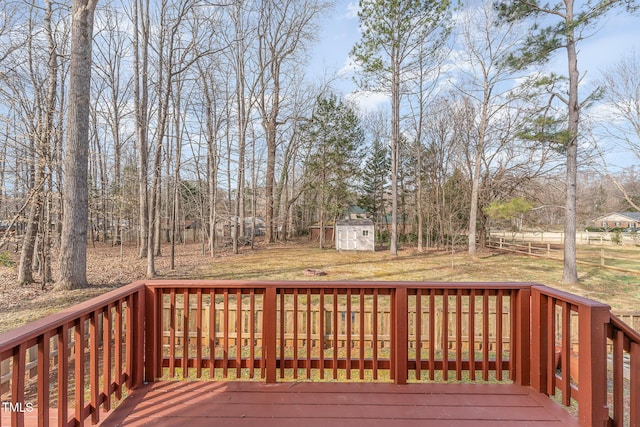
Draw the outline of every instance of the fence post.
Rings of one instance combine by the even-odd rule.
[[[604,248],[601,248],[600,253],[600,262],[601,266],[605,266],[605,259]]]
[[[551,256],[550,243],[548,243],[546,244],[547,250],[546,255],[547,253],[547,258],[550,258]]]
[[[396,287],[395,291],[394,308],[393,314],[394,318],[394,327],[392,332],[395,338],[393,341],[395,345],[393,350],[395,355],[394,360],[395,362],[392,368],[395,373],[394,378],[396,384],[407,384],[408,369],[407,365],[408,353],[408,295],[406,287]]]
[[[276,331],[277,329],[277,293],[275,287],[267,287],[264,294],[263,321],[263,347],[264,345],[263,361],[266,370],[265,379],[267,383],[276,383],[277,363],[276,343],[277,337]],[[282,307],[283,312],[284,314],[284,307]]]
[[[578,310],[579,316],[579,376],[580,380],[579,389],[579,408],[578,417],[581,425],[600,426],[607,425],[609,417],[607,402],[607,325],[610,319],[610,307],[603,304],[595,306],[580,305]]]

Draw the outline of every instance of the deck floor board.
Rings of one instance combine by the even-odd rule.
[[[192,427],[218,425],[231,426],[361,426],[495,426],[578,426],[577,420],[556,403],[526,387],[501,384],[411,384],[405,385],[362,383],[289,383],[267,384],[259,382],[158,382],[141,386],[102,422],[101,426],[187,426]]]

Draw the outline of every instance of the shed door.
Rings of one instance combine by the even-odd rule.
[[[351,229],[347,231],[348,240],[347,245],[347,249],[353,250],[357,249],[357,230]]]

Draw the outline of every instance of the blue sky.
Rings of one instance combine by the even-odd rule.
[[[617,62],[625,55],[633,54],[636,49],[640,54],[640,15],[633,16],[622,10],[614,10],[607,15],[592,32],[589,38],[580,42],[579,47],[578,67],[585,86],[591,86],[594,80],[598,78],[603,71]],[[334,10],[320,23],[321,29],[318,38],[309,51],[310,58],[308,68],[311,79],[321,79],[326,75],[332,75],[346,68],[349,61],[349,53],[352,47],[359,39],[359,23],[357,15],[357,0],[336,0]],[[566,58],[563,50],[559,50],[545,68],[546,69],[566,76]],[[358,89],[352,79],[352,74],[346,73],[345,77],[335,81],[334,88],[347,96]],[[373,95],[365,101],[369,108],[385,104],[386,98],[382,95]]]
[[[624,55],[631,52],[640,43],[640,16],[632,16],[621,10],[612,12],[603,20],[590,38],[581,42],[579,46],[579,68],[582,75],[586,71],[587,78],[593,78],[610,65],[616,62]],[[354,44],[359,38],[359,23],[356,13],[358,0],[337,0],[332,11],[321,23],[321,31],[317,40],[309,51],[310,56],[309,71],[318,78],[325,74],[329,75],[340,70],[347,64],[349,52]],[[558,72],[566,71],[566,63],[563,51],[559,51],[549,66]],[[348,80],[340,85],[342,89],[347,88],[356,89]]]

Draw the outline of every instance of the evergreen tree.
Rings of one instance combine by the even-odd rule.
[[[338,100],[334,94],[325,98],[321,97],[317,99],[315,108],[311,119],[303,128],[308,146],[309,154],[305,163],[305,168],[307,175],[306,186],[308,191],[316,191],[320,222],[320,247],[324,247],[324,227],[328,218],[335,218],[353,202],[354,177],[358,175],[360,160],[360,149],[365,138],[357,116],[353,109]]]
[[[435,52],[441,47],[448,36],[451,0],[360,0],[358,13],[363,39],[353,47],[352,54],[358,64],[362,66],[367,80],[363,86],[374,86],[373,89],[390,93],[391,97],[391,213],[392,217],[390,251],[391,255],[397,255],[398,225],[398,174],[401,132],[400,127],[401,83],[406,74],[415,68],[416,62],[422,55],[416,55],[420,52]]]
[[[359,206],[363,208],[375,222],[379,241],[381,237],[381,232],[385,223],[386,216],[385,201],[385,193],[389,186],[390,153],[388,147],[383,142],[376,138],[373,142],[369,150],[362,174],[362,193],[358,200]]]
[[[565,51],[567,56],[568,90],[564,93],[553,90],[553,98],[558,99],[567,106],[566,132],[559,132],[562,150],[566,155],[566,181],[564,262],[563,283],[573,284],[578,282],[576,252],[576,211],[578,147],[580,116],[581,109],[590,101],[591,95],[580,101],[578,88],[581,78],[578,68],[578,44],[585,36],[589,28],[593,28],[602,17],[614,7],[625,5],[629,9],[635,8],[635,2],[631,0],[600,0],[576,3],[572,0],[558,0],[547,3],[536,0],[509,0],[497,2],[496,6],[502,18],[508,21],[532,20],[531,30],[524,45],[519,54],[510,56],[509,60],[514,67],[522,69],[532,64],[540,64],[549,61],[553,53],[561,49]],[[558,76],[553,75],[538,82],[538,86],[552,87],[558,80]],[[540,22],[546,23],[541,27]]]

